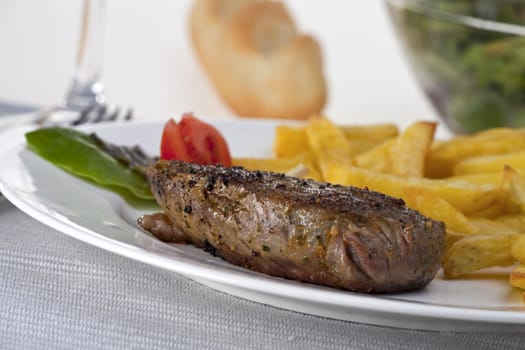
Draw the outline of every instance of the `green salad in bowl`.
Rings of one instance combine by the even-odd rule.
[[[493,127],[525,127],[525,1],[504,0],[386,0],[387,7],[411,65],[426,94],[448,127],[455,133],[469,133]]]

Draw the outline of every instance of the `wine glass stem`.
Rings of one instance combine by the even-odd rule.
[[[103,56],[105,24],[106,4],[106,0],[84,0],[83,7],[81,29],[74,74],[72,84],[63,104],[66,109],[82,110],[93,104],[105,104],[104,88],[101,79]]]

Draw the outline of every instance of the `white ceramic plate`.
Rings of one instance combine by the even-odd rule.
[[[0,135],[2,142],[0,153],[0,191],[16,206],[34,218],[66,234],[109,251],[181,274],[208,286],[240,297],[291,310],[338,319],[388,326],[432,330],[445,330],[466,331],[477,330],[522,331],[525,324],[525,309],[520,292],[509,287],[507,282],[508,270],[492,270],[466,280],[448,281],[438,276],[426,289],[417,292],[389,295],[364,295],[262,275],[232,265],[188,245],[168,245],[155,240],[139,229],[135,220],[142,214],[155,208],[131,205],[115,194],[66,173],[36,156],[26,148],[22,129],[16,129]],[[215,123],[226,137],[235,156],[262,156],[271,154],[274,125],[272,121],[231,121]],[[120,144],[139,144],[152,154],[156,154],[160,140],[162,123],[130,123],[91,126],[103,139]]]

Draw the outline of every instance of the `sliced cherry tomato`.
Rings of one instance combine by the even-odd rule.
[[[200,120],[188,113],[184,115],[178,125],[175,121],[171,120],[166,123],[161,144],[161,159],[177,159],[196,163],[213,165],[220,164],[227,167],[231,166],[231,158],[227,144],[225,140],[218,130],[211,125]],[[178,140],[171,140],[175,138]]]
[[[171,118],[165,125],[163,131],[161,142],[161,159],[168,160],[175,160],[192,161],[187,151],[180,132],[180,128],[178,124]]]

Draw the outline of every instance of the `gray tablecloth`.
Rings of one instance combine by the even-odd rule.
[[[380,327],[333,320],[282,310],[241,299],[207,288],[185,278],[105,251],[75,240],[41,224],[24,214],[0,197],[0,349],[96,349],[129,348],[154,349],[417,349],[525,349],[525,334],[457,333],[428,332]]]

